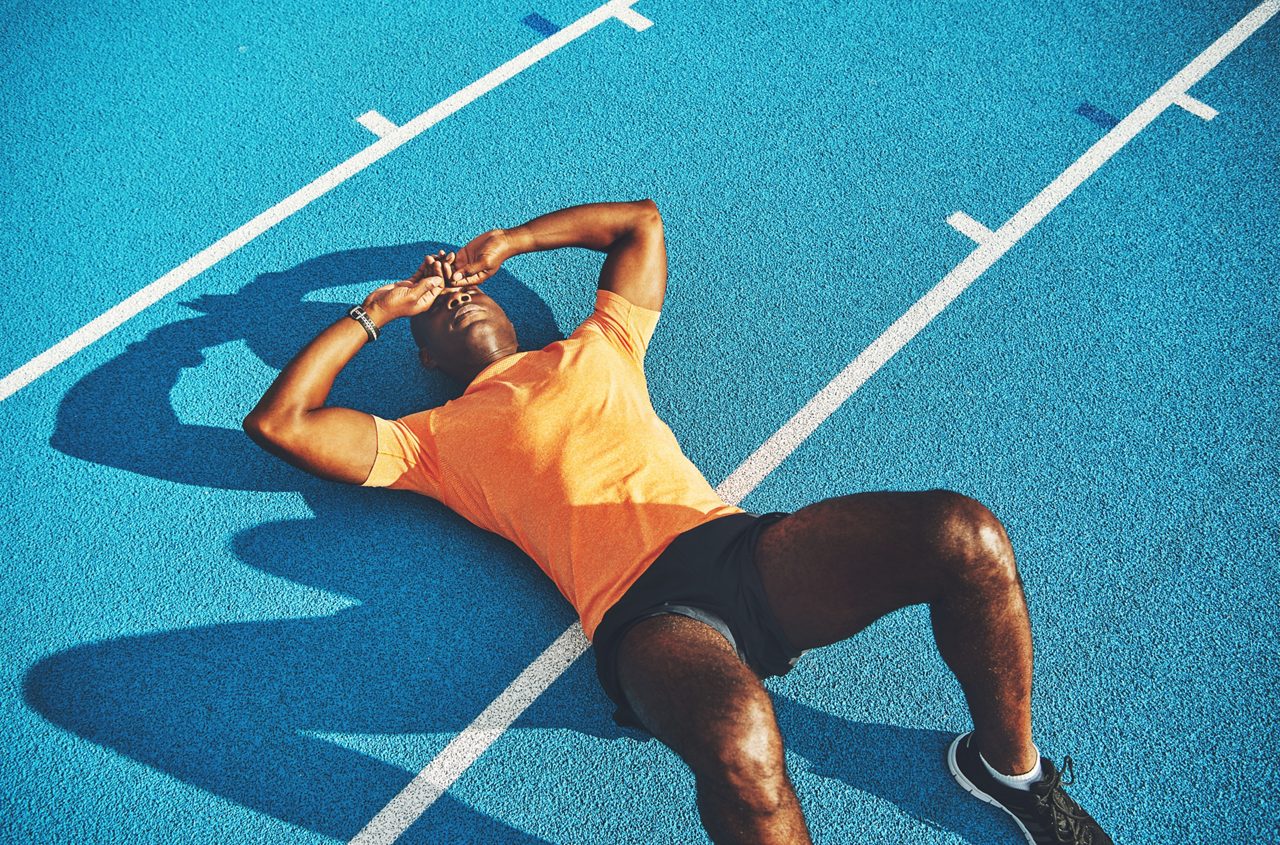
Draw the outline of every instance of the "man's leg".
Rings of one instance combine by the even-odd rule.
[[[738,657],[728,641],[710,626],[684,616],[668,614],[644,620],[630,629],[616,648],[619,683],[642,723],[660,740],[675,751],[695,773],[701,821],[715,843],[782,843],[802,845],[811,841],[785,766],[782,741],[769,696],[757,677]]]
[[[975,727],[975,741],[987,762],[1000,771],[1013,775],[1029,771],[1038,763],[1031,737],[1032,638],[1022,586],[1008,538],[1000,522],[981,503],[946,490],[914,493],[865,493],[839,497],[812,504],[766,527],[761,533],[755,557],[768,600],[786,635],[797,648],[813,648],[847,639],[887,613],[914,604],[929,603],[934,634],[941,655],[962,686]]]

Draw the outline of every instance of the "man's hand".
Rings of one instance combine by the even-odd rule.
[[[364,301],[363,306],[375,324],[381,327],[395,319],[412,316],[427,311],[446,286],[445,279],[455,275],[453,264],[456,254],[442,251],[436,256],[427,256],[415,274],[408,279],[382,286],[374,290]]]
[[[598,288],[621,295],[637,306],[656,311],[661,311],[667,282],[667,257],[661,217],[653,199],[628,202],[588,203],[551,212],[509,229],[493,229],[476,236],[457,253],[454,273],[444,276],[453,285],[481,283],[496,274],[504,261],[516,255],[565,247],[584,248],[607,253]]]
[[[512,240],[506,231],[501,229],[494,229],[483,233],[472,239],[456,256],[456,270],[446,277],[456,286],[478,284],[493,276],[505,260],[516,254]]]

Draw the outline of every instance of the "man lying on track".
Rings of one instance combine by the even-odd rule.
[[[808,843],[811,839],[784,764],[783,743],[763,678],[786,673],[804,651],[847,639],[894,610],[927,602],[939,653],[962,685],[975,729],[950,744],[946,764],[962,788],[1013,815],[1029,843],[1109,845],[1110,839],[1062,789],[1060,771],[1037,751],[1031,736],[1032,639],[1022,587],[1009,539],[997,517],[976,500],[948,491],[859,493],[820,501],[790,513],[753,514],[723,502],[686,455],[650,403],[642,362],[664,300],[667,266],[662,220],[653,201],[590,204],[556,211],[512,229],[484,232],[458,252],[428,257],[412,278],[380,287],[311,342],[287,365],[244,422],[245,431],[266,450],[317,476],[363,486],[408,489],[437,499],[469,520],[514,542],[542,568],[578,612],[618,723],[647,730],[676,752],[695,773],[700,818],[716,843]],[[593,313],[569,337],[538,350],[519,351],[514,328],[500,306],[477,287],[513,255],[565,246],[606,252]],[[459,399],[394,421],[325,403],[338,372],[390,322],[407,316],[423,365],[441,370],[467,388]]]

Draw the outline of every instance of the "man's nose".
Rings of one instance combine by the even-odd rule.
[[[460,307],[470,302],[471,298],[470,292],[460,291],[448,300],[448,308],[453,309]]]

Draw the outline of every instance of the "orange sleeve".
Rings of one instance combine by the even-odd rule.
[[[436,469],[437,457],[434,453],[434,444],[427,425],[429,411],[390,421],[374,416],[377,438],[377,454],[369,475],[361,486],[411,490],[437,499],[441,499],[441,490]]]
[[[602,289],[597,289],[594,312],[575,330],[572,336],[577,336],[587,330],[601,333],[618,349],[639,363],[643,363],[644,356],[660,316],[660,312],[635,305],[619,294]]]

